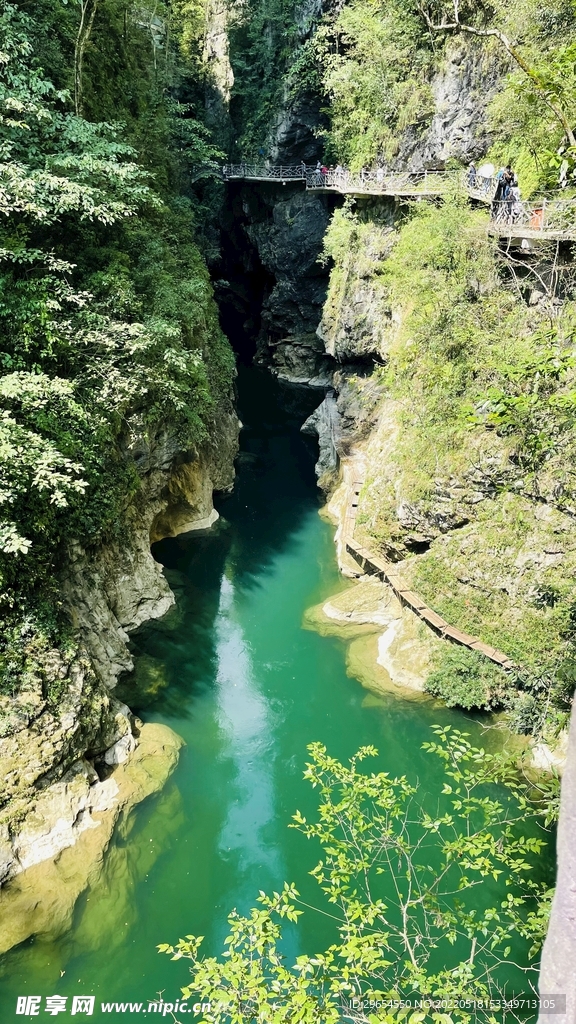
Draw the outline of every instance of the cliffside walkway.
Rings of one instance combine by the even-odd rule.
[[[427,606],[424,600],[411,590],[408,584],[397,571],[394,563],[374,554],[354,540],[354,532],[360,491],[363,485],[361,481],[357,481],[352,484],[344,527],[345,537],[345,549],[362,569],[366,573],[374,574],[389,585],[401,604],[409,608],[440,637],[479,653],[506,670],[513,670],[516,666],[505,654],[447,623],[440,615]]]
[[[496,178],[487,178],[458,171],[427,171],[386,174],[381,170],[353,174],[345,170],[335,170],[324,173],[298,165],[278,165],[270,166],[243,163],[225,165],[222,169],[223,178],[228,181],[241,180],[260,182],[303,183],[307,191],[348,195],[359,197],[382,196],[402,199],[441,198],[456,188],[461,188],[469,197],[490,207],[489,234],[499,238],[547,240],[576,240],[576,199],[558,200],[543,199],[531,202],[510,200],[494,203],[493,198],[497,186]]]
[[[343,170],[324,173],[300,165],[292,166],[277,165],[273,166],[242,164],[232,164],[223,166],[223,177],[228,180],[278,181],[284,183],[295,181],[304,183],[307,191],[326,192],[334,192],[345,195],[366,196],[374,195],[415,197],[422,196],[436,197],[445,194],[451,185],[457,182],[459,172],[427,171],[412,173],[399,173],[386,175],[381,171],[367,171],[356,174]]]

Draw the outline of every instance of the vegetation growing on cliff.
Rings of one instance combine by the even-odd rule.
[[[300,45],[316,27],[316,19],[304,10],[298,0],[246,0],[241,5],[227,0],[229,25],[230,56],[235,82],[230,111],[235,133],[235,149],[242,158],[256,158],[266,145],[272,122],[278,114],[286,87],[292,83],[295,87],[311,85],[315,91],[321,86],[318,74],[308,77],[308,49]]]
[[[235,76],[231,112],[239,155],[250,160],[266,154],[275,118],[296,96],[317,108],[315,133],[325,144],[327,161],[345,164],[355,171],[375,163],[390,163],[408,140],[408,152],[413,152],[434,115],[433,78],[444,70],[448,54],[464,47],[475,56],[474,88],[478,91],[479,117],[484,118],[484,106],[488,105],[486,124],[492,144],[487,156],[500,164],[511,161],[521,175],[524,194],[562,182],[573,184],[576,152],[572,115],[576,86],[575,66],[576,14],[570,0],[553,0],[544,7],[529,0],[515,0],[505,5],[488,2],[453,5],[453,0],[368,0],[324,4],[321,12],[297,0],[248,0],[240,5],[228,1],[230,56]]]
[[[483,232],[482,211],[472,211],[456,197],[440,207],[417,205],[395,232],[372,214],[356,214],[348,209],[336,213],[326,240],[326,253],[334,261],[325,320],[337,329],[340,308],[352,300],[359,281],[368,282],[383,325],[374,350],[387,365],[375,372],[386,394],[380,427],[368,446],[369,479],[361,502],[360,525],[391,559],[404,559],[402,571],[418,593],[453,625],[504,651],[520,668],[509,676],[449,648],[430,681],[430,689],[451,704],[481,708],[508,707],[517,729],[531,731],[564,725],[574,687],[574,629],[576,550],[571,529],[574,504],[573,449],[576,439],[574,306],[569,297],[561,304],[541,291],[543,279],[512,267]],[[543,253],[539,269],[546,276],[551,255]],[[572,287],[568,276],[563,291]]]
[[[151,437],[168,423],[184,448],[205,442],[222,402],[227,399],[233,375],[233,357],[219,329],[207,270],[195,241],[195,214],[192,202],[180,195],[186,164],[211,151],[189,105],[181,106],[166,92],[182,70],[177,51],[166,39],[167,24],[159,18],[155,36],[139,8],[124,0],[108,0],[97,6],[83,62],[82,116],[74,112],[74,42],[81,10],[42,0],[33,22],[18,3],[5,5],[0,15],[0,132],[3,217],[0,229],[1,432],[0,467],[3,521],[0,533],[3,693],[13,693],[28,666],[59,640],[63,624],[59,617],[57,568],[65,541],[74,537],[87,546],[123,532],[123,512],[140,485],[129,448],[137,436]]]

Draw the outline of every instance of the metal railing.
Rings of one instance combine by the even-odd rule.
[[[419,172],[385,173],[382,169],[365,171],[354,174],[342,168],[332,169],[326,172],[303,165],[273,165],[241,163],[224,165],[221,172],[225,179],[266,181],[303,181],[307,190],[329,190],[344,194],[407,196],[440,196],[459,183],[470,197],[491,206],[490,229],[494,232],[500,231],[511,237],[515,228],[531,234],[545,234],[555,238],[576,239],[576,200],[541,200],[530,202],[515,199],[511,196],[504,200],[494,201],[498,183],[497,177],[485,177],[473,171],[444,171],[426,170]]]
[[[576,238],[576,200],[554,200],[542,199],[538,201],[528,202],[510,197],[502,201],[492,202],[490,226],[492,230],[506,230],[506,234],[513,235],[515,229],[520,229],[538,234],[548,234],[554,237]]]
[[[354,174],[344,169],[335,169],[325,172],[303,165],[272,165],[240,163],[225,165],[222,169],[223,177],[228,180],[234,179],[286,181],[304,181],[308,190],[331,188],[342,192],[357,191],[372,192],[376,194],[394,194],[418,192],[439,194],[445,190],[451,181],[456,181],[458,172],[434,171],[409,172],[386,174],[382,169],[371,171],[364,171]]]
[[[283,180],[306,180],[306,168],[302,165],[263,165],[243,163],[223,165],[222,171],[224,179]]]
[[[373,171],[363,171],[355,174],[343,169],[324,172],[317,170],[308,170],[306,174],[306,186],[309,190],[330,188],[343,193],[350,192],[397,195],[406,194],[425,194],[442,195],[451,183],[458,179],[454,172],[438,171],[407,172],[387,174],[381,169]]]
[[[462,181],[467,192],[470,197],[486,203],[491,203],[495,195],[498,184],[498,178],[494,176],[487,177],[479,174],[473,171],[467,171],[462,174]]]

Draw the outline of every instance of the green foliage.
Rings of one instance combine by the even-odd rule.
[[[99,76],[112,53],[123,55],[132,71],[138,102],[115,92],[124,72],[111,69],[99,110],[125,114],[122,122],[103,119],[87,120],[70,112],[70,66],[65,59],[73,47],[79,11],[40,1],[41,20],[33,22],[13,4],[4,5],[0,14],[3,51],[0,60],[0,188],[2,203],[0,230],[0,466],[0,608],[5,626],[0,650],[11,693],[20,675],[67,631],[61,616],[57,574],[64,544],[73,537],[86,546],[126,534],[126,512],[141,484],[130,449],[139,436],[151,442],[167,425],[184,449],[206,443],[222,402],[227,402],[234,372],[233,356],[220,330],[207,269],[195,241],[195,212],[191,202],[176,195],[188,164],[217,155],[191,103],[180,104],[162,94],[174,69],[166,33],[156,36],[138,21],[138,11],[120,0],[102,0],[85,60],[86,106],[96,113]],[[35,55],[41,53],[56,67],[57,85]],[[24,661],[13,652],[25,623]],[[96,74],[103,40],[109,47]],[[162,70],[157,40],[163,41]]]
[[[291,62],[300,57],[298,45],[304,34],[297,24],[295,0],[247,0],[241,6],[229,0],[229,30],[230,59],[235,78],[235,85],[230,112],[233,121],[238,152],[244,158],[254,158],[265,144],[272,120],[277,113],[285,79],[290,77]]]
[[[435,740],[423,746],[444,762],[446,779],[433,816],[417,803],[417,788],[406,779],[361,771],[361,762],[378,752],[365,746],[346,764],[339,763],[318,742],[309,747],[312,757],[304,775],[320,795],[318,816],[312,823],[297,811],[293,827],[321,844],[322,858],[312,873],[328,902],[319,911],[335,918],[339,937],[323,952],[299,955],[291,964],[282,953],[282,918],[294,922],[301,915],[299,893],[289,884],[271,897],[260,893],[260,906],[245,917],[233,911],[223,957],[201,957],[202,938],[190,935],[173,946],[163,943],[158,949],[176,959],[190,959],[192,979],[182,991],[186,997],[210,1001],[211,1009],[203,1013],[206,1024],[243,1024],[248,1020],[271,1022],[300,1021],[336,1024],[344,1012],[359,1021],[472,1021],[464,999],[473,991],[477,997],[494,996],[509,978],[516,954],[529,978],[544,932],[550,893],[535,876],[544,842],[526,828],[527,819],[548,813],[549,793],[533,804],[512,759],[471,747],[465,733],[434,726]],[[409,997],[465,1002],[446,1012],[397,1013],[384,1003]],[[491,880],[494,906],[479,905],[477,885]],[[379,1001],[380,1008],[370,1013],[349,1006],[352,998]],[[504,962],[507,973],[500,975],[498,969]]]
[[[408,125],[424,123],[433,109],[432,95],[426,79],[431,62],[428,40],[422,22],[403,0],[385,3],[380,0],[354,0],[342,7],[333,29],[337,44],[324,60],[323,87],[329,99],[330,130],[327,134],[328,158],[341,161],[355,171],[380,159],[391,159],[398,147],[400,134]]]
[[[524,301],[532,286],[505,264],[483,230],[481,215],[455,196],[440,207],[419,204],[393,229],[370,211],[358,213],[349,205],[334,215],[325,242],[325,257],[333,261],[326,310],[326,323],[337,338],[342,309],[347,317],[359,291],[370,289],[371,344],[384,364],[376,369],[374,382],[384,393],[381,424],[373,434],[366,452],[369,470],[357,524],[391,559],[403,559],[402,575],[423,599],[453,625],[505,652],[520,669],[518,673],[486,680],[483,673],[498,672],[485,662],[470,691],[467,677],[473,666],[454,672],[439,665],[432,681],[436,694],[464,707],[505,706],[515,727],[553,734],[565,724],[568,701],[555,698],[559,666],[571,663],[574,639],[570,618],[575,599],[576,550],[570,525],[575,492],[574,345],[573,301],[567,297],[561,308],[544,303],[536,309]],[[430,549],[411,558],[410,534],[430,539]]]
[[[565,131],[547,101],[565,111],[570,122],[576,99],[575,51],[576,19],[573,5],[563,0],[554,0],[545,6],[523,0],[516,0],[512,4],[499,7],[497,22],[508,32],[512,39],[520,42],[522,55],[532,70],[532,79],[512,64],[503,88],[498,89],[489,106],[489,126],[496,137],[487,157],[499,164],[511,162],[520,177],[523,195],[527,197],[540,189],[574,183],[574,152],[565,137]]]
[[[507,689],[507,675],[495,665],[474,651],[462,647],[448,646],[443,651],[436,669],[428,676],[425,686],[426,691],[437,697],[441,698],[448,707],[458,706],[467,710],[474,709],[489,710],[500,707]]]
[[[472,414],[472,423],[482,419],[504,435],[514,435],[517,457],[522,469],[535,472],[561,445],[573,446],[576,423],[576,397],[574,369],[575,363],[573,338],[559,340],[557,325],[533,335],[533,354],[514,365],[503,365],[500,369],[500,385],[488,389],[484,415]]]

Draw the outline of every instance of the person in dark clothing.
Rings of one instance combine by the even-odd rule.
[[[511,166],[508,165],[500,171],[497,176],[497,186],[493,201],[492,212],[493,219],[498,220],[502,216],[505,209],[505,202],[513,180],[514,176]]]
[[[508,223],[515,223],[519,221],[522,214],[522,207],[521,194],[517,179],[514,177],[511,183],[506,200],[506,212]]]

